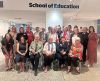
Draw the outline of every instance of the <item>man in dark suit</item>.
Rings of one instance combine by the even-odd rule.
[[[82,60],[84,64],[86,61],[86,54],[88,42],[88,37],[87,28],[85,27],[84,26],[81,33],[80,31],[81,42],[83,46],[83,53]]]

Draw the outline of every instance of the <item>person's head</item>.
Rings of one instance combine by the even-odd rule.
[[[52,35],[53,34],[55,33],[55,29],[53,27],[51,30]]]
[[[51,43],[53,42],[53,38],[49,38],[48,42]]]
[[[39,32],[39,27],[36,27],[36,32]]]
[[[72,27],[71,25],[68,25],[67,29],[68,27],[68,31],[71,31]]]
[[[48,32],[51,32],[52,28],[53,27],[48,27]]]
[[[40,37],[37,33],[37,35],[35,35],[35,41],[37,41],[37,43],[40,39]]]
[[[12,26],[12,32],[16,33],[17,31],[16,32],[16,27],[14,26]]]
[[[58,31],[61,31],[61,27],[58,27]]]
[[[63,36],[61,39],[62,44],[63,43],[65,42],[65,38]]]
[[[23,43],[25,43],[25,39],[22,35],[20,38],[20,42]]]
[[[68,28],[67,30],[67,27],[64,27],[63,30],[65,32],[67,32]]]
[[[78,34],[79,31],[77,26],[75,26],[73,30],[74,32],[74,34]]]
[[[90,26],[89,29],[89,33],[95,32],[95,30],[93,26]]]
[[[9,41],[11,39],[11,35],[8,33],[6,34],[5,35],[5,39]]]
[[[75,39],[75,46],[78,46],[81,42],[79,37]]]
[[[45,32],[45,28],[42,28],[42,32]]]
[[[30,32],[30,29],[31,31],[29,24],[26,29],[26,32]]]
[[[22,27],[20,27],[19,30],[20,33],[24,33],[24,28]]]
[[[87,32],[87,27],[83,27],[82,30],[82,32]]]

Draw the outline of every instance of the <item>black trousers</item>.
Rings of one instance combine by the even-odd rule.
[[[85,46],[83,46],[83,53],[82,58],[83,62],[86,62],[86,53],[87,47]]]
[[[55,56],[55,60],[56,58],[59,62],[59,66],[63,65],[61,64],[66,64],[69,60],[69,56],[67,54],[63,55],[59,54],[61,53],[56,53]]]
[[[38,68],[40,55],[39,53],[37,54],[31,54],[30,56],[30,60],[34,69],[35,70],[39,69]]]
[[[46,56],[48,55],[44,54],[44,67],[49,66],[51,66],[52,61],[53,63],[54,55]]]
[[[72,63],[74,67],[78,67],[79,65],[79,58],[77,57],[69,57],[68,66],[71,66]]]

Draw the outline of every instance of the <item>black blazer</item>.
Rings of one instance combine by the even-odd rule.
[[[63,49],[68,55],[69,51],[69,47],[67,42],[62,43],[62,42],[58,44],[57,47],[57,52],[59,52],[60,53]]]
[[[90,35],[86,32],[87,33],[82,32],[80,33],[81,41],[82,45],[85,47],[87,47],[88,43],[88,35]]]

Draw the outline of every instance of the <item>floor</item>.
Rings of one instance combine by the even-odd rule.
[[[85,66],[83,68],[82,66],[81,74],[76,74],[73,70],[73,72],[68,74],[66,71],[66,69],[62,71],[55,71],[51,70],[46,73],[42,72],[40,72],[39,71],[38,76],[34,76],[34,75],[33,71],[29,70],[29,72],[23,72],[19,74],[18,75],[17,71],[14,70],[7,72],[4,70],[4,57],[1,51],[0,54],[0,81],[34,81],[32,80],[37,81],[100,81],[100,44],[98,47],[98,62],[93,68],[89,68]]]

